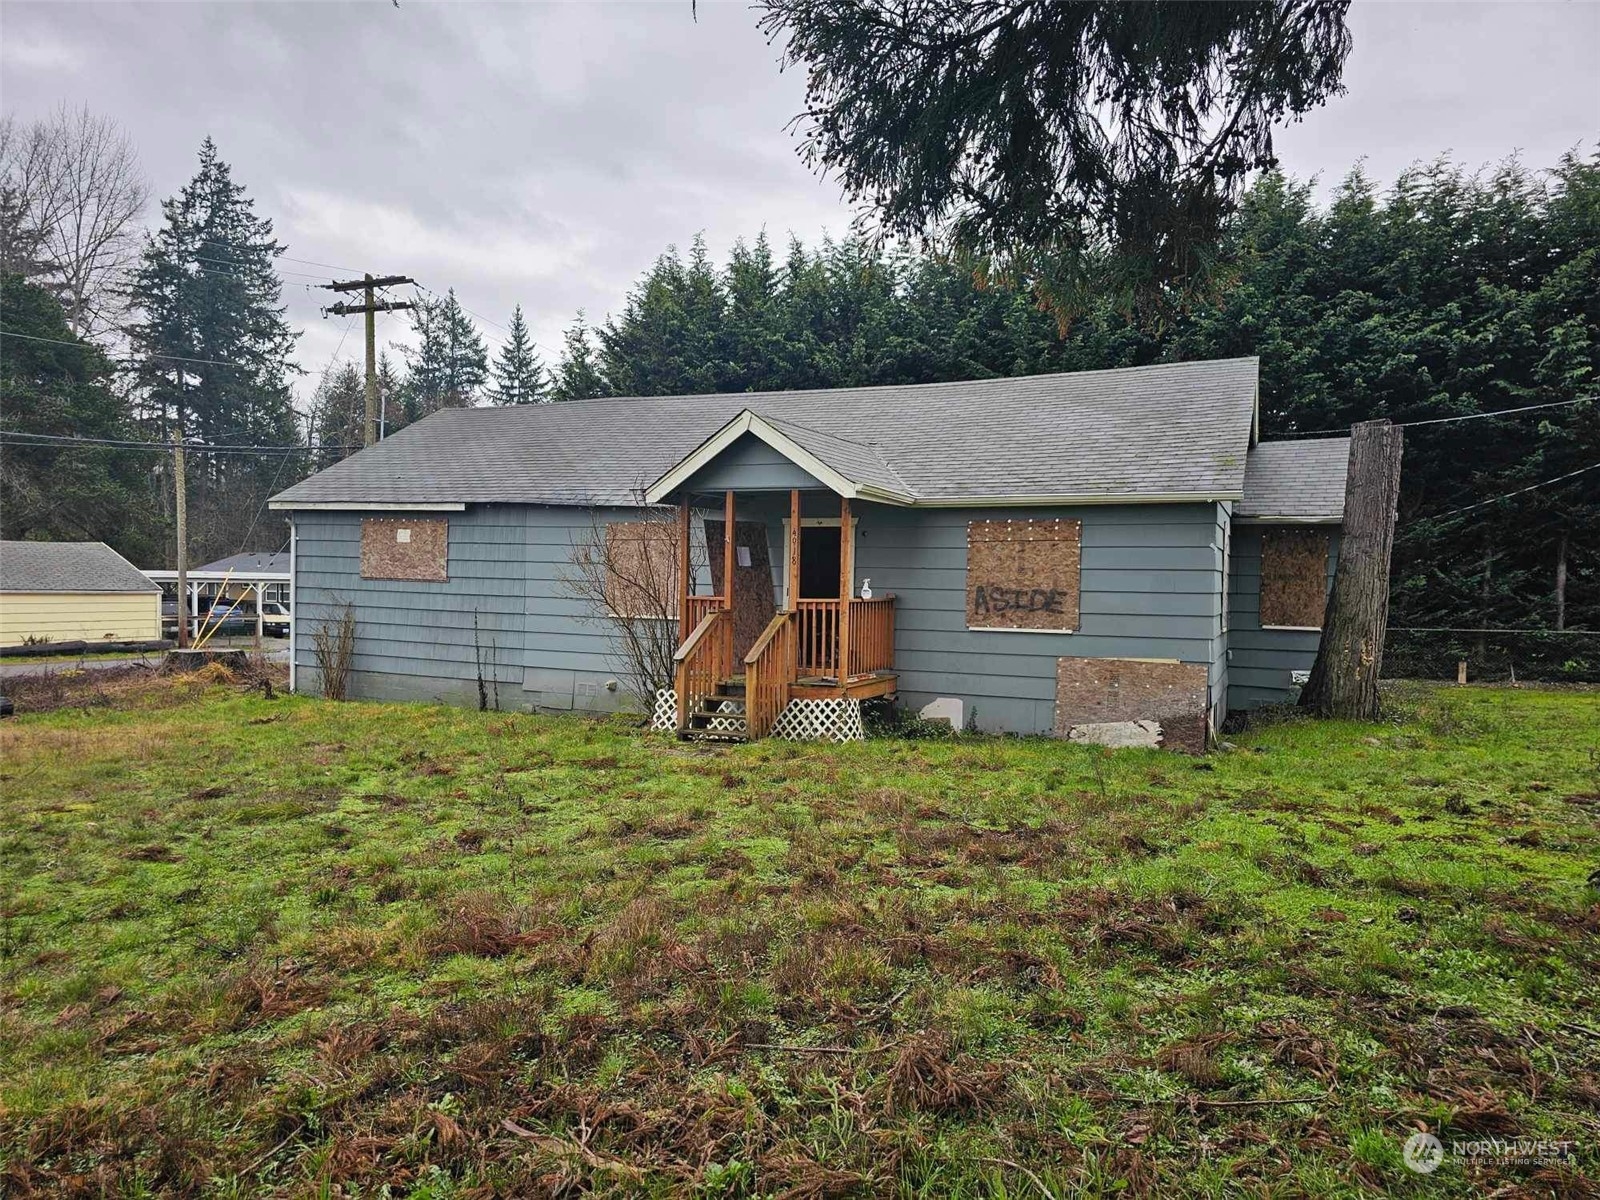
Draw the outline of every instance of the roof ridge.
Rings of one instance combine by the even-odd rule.
[[[846,384],[823,387],[679,394],[631,395],[602,396],[529,405],[478,405],[443,408],[430,415],[451,411],[464,413],[509,410],[537,410],[559,405],[594,405],[646,400],[686,401],[733,399],[744,397],[814,395],[835,392],[884,392],[914,387],[923,389],[996,385],[1020,381],[1130,373],[1167,369],[1253,362],[1259,364],[1260,355],[1240,355],[1223,358],[1194,359],[1075,370],[1048,371],[1017,375],[998,375],[979,378],[872,384]]]

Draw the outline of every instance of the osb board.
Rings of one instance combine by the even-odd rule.
[[[744,656],[766,628],[776,611],[772,570],[766,527],[762,522],[744,522],[735,520],[736,553],[733,606],[735,663],[742,664]],[[723,579],[725,521],[706,519],[705,524],[709,566],[714,589],[720,593]],[[748,547],[750,566],[738,565],[737,546]]]
[[[448,519],[367,518],[362,521],[360,573],[363,579],[423,582],[448,582]]]
[[[1081,553],[1081,521],[1069,519],[1013,519],[969,522],[966,577],[966,623],[969,628],[1021,629],[1063,632],[1078,629]]]
[[[1104,742],[1103,730],[1090,731],[1087,727],[1153,722],[1160,727],[1156,745],[1192,753],[1204,753],[1207,741],[1208,693],[1207,667],[1204,663],[1059,657],[1054,729],[1058,737]]]
[[[1328,535],[1314,530],[1292,529],[1266,529],[1263,534],[1261,562],[1260,622],[1264,626],[1321,628],[1324,619],[1327,591]]]
[[[668,618],[676,615],[679,601],[678,562],[678,524],[659,520],[613,522],[606,525],[606,603],[611,612],[619,616],[645,618]]]

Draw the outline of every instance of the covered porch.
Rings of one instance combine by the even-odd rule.
[[[788,730],[809,705],[847,706],[859,727],[859,700],[896,693],[894,595],[862,595],[855,576],[857,504],[907,504],[912,499],[872,447],[744,411],[645,490],[647,503],[677,505],[680,642],[675,658],[676,727],[681,736],[757,738]],[[699,587],[693,556],[702,529],[706,569]]]
[[[684,634],[674,658],[678,734],[736,739],[765,737],[794,700],[867,699],[895,693],[893,595],[857,596],[854,581],[855,522],[850,498],[815,489],[791,488],[779,531],[773,517],[772,493],[723,492],[719,507],[708,511],[704,494],[684,492],[679,498],[677,578],[684,583],[679,606]],[[692,559],[697,519],[704,525],[710,591],[697,589]],[[752,549],[752,526],[778,548],[777,564],[763,563]],[[765,607],[771,612],[759,626],[750,620]],[[765,568],[777,578],[762,579]],[[837,515],[818,515],[826,507]]]

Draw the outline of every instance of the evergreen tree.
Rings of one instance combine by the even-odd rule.
[[[163,202],[163,224],[148,238],[128,296],[137,315],[129,334],[143,414],[163,436],[181,431],[187,439],[210,444],[290,444],[301,440],[289,389],[290,357],[296,338],[286,322],[274,260],[286,249],[274,239],[271,220],[256,216],[253,205],[208,137],[201,146],[198,173],[176,196]],[[237,539],[258,531],[275,546],[284,522],[259,515],[268,492],[297,477],[304,460],[276,455],[195,455],[189,476],[196,493],[191,508],[191,539],[197,556],[238,551]]]
[[[508,337],[501,347],[495,362],[488,394],[492,402],[498,405],[528,404],[544,402],[546,384],[544,370],[538,359],[520,305],[515,306],[511,315]]]
[[[590,343],[583,313],[580,311],[573,325],[564,335],[564,352],[559,362],[555,381],[551,391],[551,399],[561,401],[593,398],[613,394],[597,364],[593,347]]]
[[[447,407],[472,407],[478,402],[479,392],[488,377],[487,352],[483,338],[460,305],[452,288],[443,299],[420,300],[412,314],[413,328],[419,338],[417,347],[401,349],[408,363],[407,402],[409,418],[415,420]]]
[[[1246,193],[1222,245],[1228,284],[1155,331],[1128,317],[1113,290],[1085,298],[1082,313],[1064,333],[1025,280],[998,278],[977,261],[846,240],[808,249],[795,241],[778,264],[764,241],[737,245],[719,273],[697,247],[686,262],[669,248],[632,289],[622,313],[602,327],[598,371],[576,394],[662,394],[908,383],[1140,365],[1158,361],[1257,355],[1261,361],[1262,420],[1266,437],[1340,432],[1362,419],[1430,420],[1591,396],[1600,377],[1600,159],[1570,156],[1544,176],[1512,163],[1480,179],[1447,162],[1418,165],[1382,194],[1358,169],[1319,207],[1308,185],[1268,172]],[[1600,473],[1454,515],[1457,509],[1600,462],[1600,412],[1586,403],[1536,413],[1420,427],[1407,440],[1392,608],[1393,625],[1528,625],[1556,621],[1558,564],[1565,565],[1561,620],[1570,628],[1600,621]],[[574,363],[591,364],[581,327]]]
[[[410,423],[412,418],[407,408],[404,380],[385,349],[379,352],[376,371],[379,397],[380,427],[382,436],[387,436]]]
[[[321,381],[312,399],[312,419],[313,461],[316,470],[325,469],[356,451],[362,446],[365,430],[365,383],[363,375],[354,363],[346,362],[330,368]]]
[[[82,446],[0,444],[0,529],[6,539],[104,540],[136,563],[153,565],[161,560],[159,531],[153,518],[148,471],[152,455],[138,450],[100,445]],[[0,426],[6,433],[130,440],[137,436],[126,401],[114,387],[112,365],[99,350],[71,333],[62,306],[51,291],[7,273],[0,282],[0,324],[7,333],[27,336],[0,338]]]

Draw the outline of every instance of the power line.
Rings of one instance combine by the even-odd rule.
[[[1561,407],[1594,401],[1596,397],[1581,397],[1564,401],[1550,402],[1509,409],[1395,423],[1398,428],[1410,428],[1422,426],[1501,417],[1538,410]],[[1298,431],[1282,435],[1286,438],[1316,436],[1326,434],[1348,433],[1348,427],[1306,431]]]
[[[1458,515],[1556,483],[1596,470],[1600,470],[1600,463],[1595,463],[1553,478],[1541,481],[1516,490],[1440,514],[1434,514],[1418,518],[1420,520],[1439,520]]]
[[[124,439],[41,434],[7,430],[0,432],[0,444],[33,445],[53,447],[106,446],[129,449],[160,450],[174,450],[180,443],[174,441],[149,441],[128,438]],[[310,453],[314,449],[335,449],[352,451],[360,449],[359,445],[322,446],[312,447],[300,443],[282,444],[211,444],[185,441],[181,444],[186,452],[223,454],[234,453],[264,454],[269,453]]]
[[[316,266],[329,270],[352,274],[356,273],[356,269],[322,262],[314,260],[307,260],[285,255],[273,255],[274,261],[285,261],[308,265]],[[230,265],[248,265],[237,260],[222,259],[215,260]],[[202,247],[213,245],[227,245],[227,243],[220,243],[207,239],[201,243]]]
[[[117,358],[91,343],[81,341],[77,342],[0,330],[0,337],[15,338],[64,346],[87,352],[91,351],[99,353],[112,361],[137,362],[147,358],[211,365],[231,366],[241,369],[255,369],[249,365],[230,361],[149,353]]]
[[[1388,626],[1388,632],[1468,633],[1473,634],[1534,634],[1560,636],[1570,635],[1583,636],[1600,636],[1600,630],[1585,630],[1575,629],[1559,630],[1528,628],[1507,628],[1485,627],[1480,628],[1460,627],[1404,627]]]

